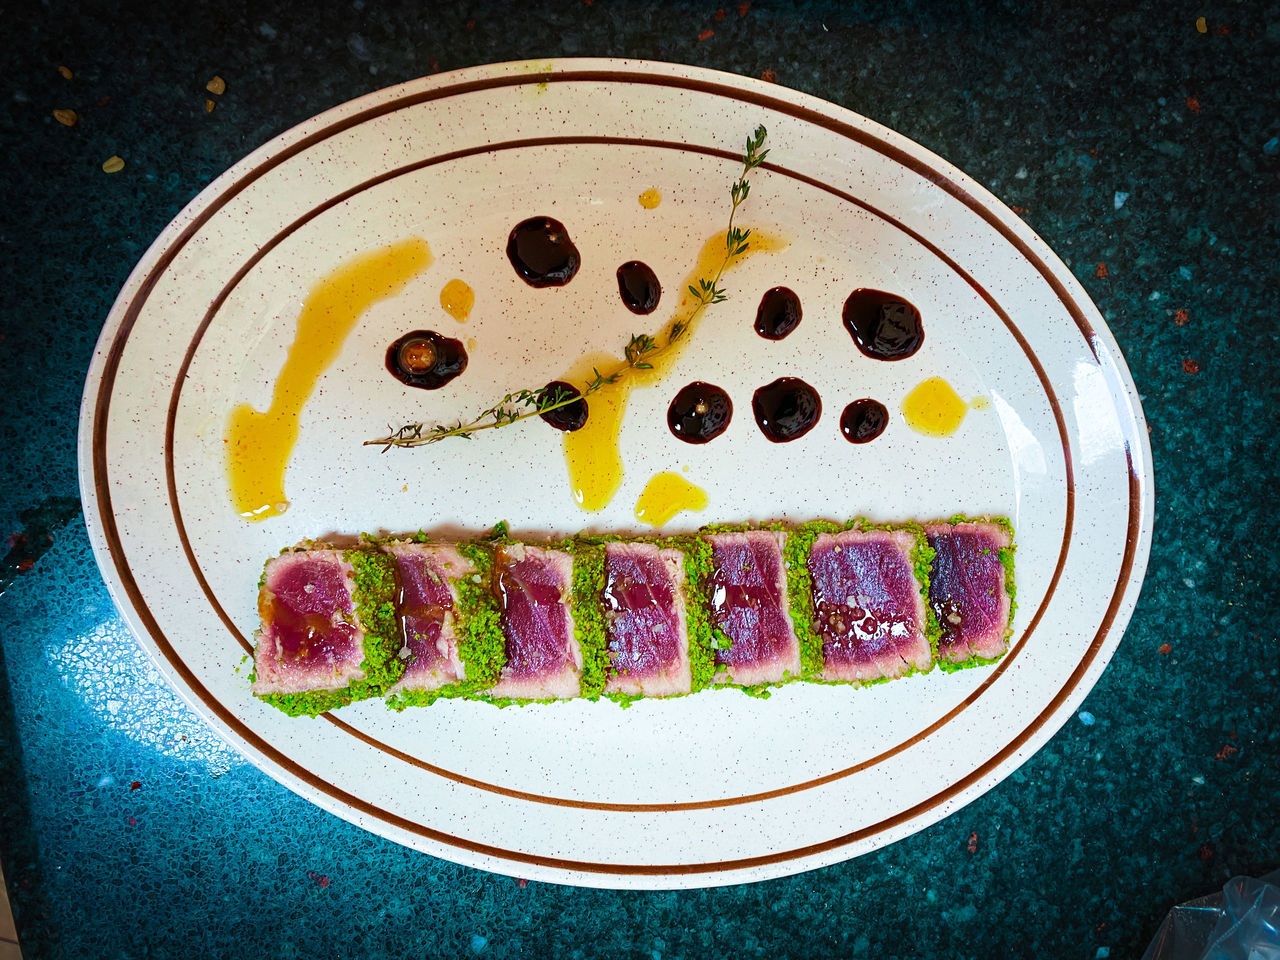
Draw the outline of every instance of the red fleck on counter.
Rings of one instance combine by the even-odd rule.
[[[708,28],[699,33],[697,39],[700,41],[705,41],[714,36],[714,30]]]
[[[1101,261],[1095,268],[1095,274],[1097,278],[1102,279],[1109,277],[1109,271],[1107,265]]]
[[[1181,366],[1184,373],[1191,374],[1198,374],[1201,368],[1197,360],[1191,358],[1183,359]]]
[[[1172,651],[1172,647],[1169,643],[1165,642],[1158,648],[1158,653],[1162,655],[1168,655]]]
[[[1189,312],[1185,309],[1177,309],[1174,315],[1174,321],[1175,325],[1180,327],[1185,326],[1189,323]]]
[[[1187,107],[1192,113],[1199,114],[1201,111],[1201,105],[1197,97],[1193,96],[1188,96],[1185,101]]]
[[[971,832],[968,839],[967,846],[967,850],[970,855],[978,853],[978,834],[975,832]]]

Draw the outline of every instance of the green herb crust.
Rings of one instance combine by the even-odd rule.
[[[733,685],[716,681],[715,649],[728,647],[732,641],[712,624],[709,597],[713,560],[708,535],[764,530],[787,533],[783,548],[789,614],[800,645],[801,673],[774,683],[735,687],[748,696],[767,699],[772,688],[799,680],[866,687],[895,677],[848,683],[824,680],[821,641],[813,622],[812,579],[807,562],[817,536],[852,529],[909,530],[916,539],[910,557],[926,610],[925,630],[936,665],[947,672],[995,663],[1000,659],[974,656],[956,663],[937,656],[942,630],[928,596],[935,555],[921,523],[876,524],[859,517],[845,523],[819,520],[806,523],[716,524],[703,527],[696,536],[630,537],[615,535],[583,535],[552,544],[529,544],[574,555],[570,600],[576,638],[583,655],[581,697],[588,699],[610,698],[625,709],[644,696],[603,693],[608,672],[607,627],[603,602],[605,579],[604,544],[611,542],[642,542],[680,551],[684,559],[686,614],[692,692]],[[489,697],[507,659],[494,577],[495,550],[513,541],[502,522],[485,539],[455,544],[475,570],[450,581],[457,595],[457,634],[467,678],[432,691],[403,691],[389,698],[387,705],[397,710],[454,697],[488,702],[498,707],[558,702],[556,698],[527,699]],[[364,677],[342,689],[261,695],[261,699],[294,716],[314,716],[359,699],[383,695],[401,676],[405,665],[399,661],[400,635],[394,601],[398,588],[394,559],[371,544],[343,552],[343,558],[355,568],[352,595],[364,634]],[[1010,546],[999,549],[1011,618],[1016,606],[1013,529],[1008,518],[957,515],[939,523],[994,523],[1009,532]],[[329,548],[324,543],[308,541],[282,551]],[[927,672],[911,666],[901,677]],[[420,532],[413,539],[431,543],[431,537]]]
[[[711,548],[709,544],[695,537],[672,538],[663,542],[683,553],[685,581],[686,626],[688,638],[688,653],[691,675],[691,692],[697,692],[711,685],[715,671],[715,660],[713,648],[713,636],[708,599],[708,586],[712,569]]]
[[[488,689],[497,683],[500,672],[506,661],[505,643],[500,624],[500,605],[494,590],[494,552],[492,547],[482,541],[458,544],[459,553],[472,565],[472,573],[451,581],[457,593],[459,659],[464,663],[465,678],[442,689],[442,695],[468,697]]]
[[[1016,611],[1016,587],[1014,577],[1014,556],[1016,548],[1014,540],[1014,531],[1011,521],[1005,517],[970,517],[964,514],[956,514],[941,522],[953,526],[960,523],[993,524],[1001,527],[1009,534],[1010,546],[1000,548],[998,554],[1005,571],[1004,586],[1010,600],[1009,622],[1006,628],[1006,637],[1011,635],[1014,612]],[[1003,653],[998,656],[989,658],[973,654],[965,660],[957,661],[937,658],[939,667],[945,672],[949,673],[971,668],[992,665],[1004,657]],[[940,640],[943,631],[938,623],[938,635]],[[932,616],[932,605],[929,606]]]
[[[352,593],[359,624],[364,631],[362,668],[365,677],[353,680],[345,688],[281,694],[265,694],[259,698],[292,716],[315,716],[359,700],[383,695],[402,675],[404,666],[396,656],[400,647],[394,602],[396,591],[396,576],[393,561],[379,551],[360,547],[343,551],[343,558],[355,571]]]
[[[792,528],[789,532],[784,548],[790,615],[800,646],[802,678],[820,676],[824,667],[822,641],[813,622],[812,576],[808,563],[813,544],[820,535],[839,533],[849,528],[848,524],[843,525],[827,521],[811,521]]]
[[[602,546],[585,540],[567,542],[556,547],[574,555],[571,595],[571,609],[575,638],[578,643],[582,657],[581,695],[586,699],[597,700],[603,693],[606,682],[608,664],[607,627],[601,595],[605,588],[605,556]]]

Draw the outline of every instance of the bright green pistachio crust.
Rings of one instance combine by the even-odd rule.
[[[574,555],[570,600],[575,634],[583,655],[581,694],[586,699],[610,698],[626,708],[641,696],[603,694],[608,665],[607,632],[602,595],[605,587],[604,544],[611,542],[646,542],[683,552],[692,691],[726,685],[712,683],[715,670],[714,649],[729,645],[730,639],[712,625],[708,601],[713,551],[704,536],[764,529],[787,534],[783,549],[790,614],[800,647],[801,675],[773,684],[737,687],[748,695],[767,699],[770,687],[798,680],[822,683],[822,645],[813,622],[812,581],[807,562],[817,536],[852,529],[909,530],[916,538],[911,560],[926,608],[926,632],[936,664],[948,671],[992,663],[993,659],[974,657],[959,663],[939,661],[936,657],[941,630],[928,598],[929,576],[935,556],[919,523],[878,524],[859,518],[845,522],[815,521],[804,523],[720,524],[704,526],[696,536],[632,537],[609,535],[583,535],[543,546]],[[388,705],[398,710],[431,703],[444,696],[480,700],[502,706],[554,701],[490,697],[487,692],[497,682],[506,657],[494,580],[495,549],[512,542],[505,523],[499,523],[486,539],[458,543],[457,548],[476,570],[450,581],[458,597],[459,655],[466,668],[466,679],[432,691],[406,691],[389,698]],[[263,699],[292,715],[315,715],[356,700],[385,694],[404,670],[397,656],[401,643],[393,602],[397,588],[394,562],[371,541],[368,546],[345,551],[344,557],[356,570],[353,596],[365,635],[365,678],[341,690],[263,695]],[[999,551],[1006,572],[1005,587],[1014,610],[1014,545]],[[983,522],[998,524],[1014,535],[1008,519],[956,515],[944,523]],[[324,544],[308,543],[292,549],[324,548]],[[426,543],[432,538],[421,532],[414,538]],[[869,685],[886,681],[882,678],[855,684]]]

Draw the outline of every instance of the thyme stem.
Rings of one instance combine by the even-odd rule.
[[[420,422],[406,424],[397,429],[389,427],[387,436],[367,441],[363,445],[383,446],[383,453],[393,447],[419,447],[452,437],[469,438],[477,432],[505,426],[567,406],[637,371],[653,370],[653,361],[668,351],[691,331],[698,317],[710,305],[729,299],[720,282],[731,261],[748,250],[751,230],[735,226],[736,213],[750,192],[749,174],[763,163],[769,151],[762,148],[768,134],[762,124],[747,138],[742,171],[731,187],[732,206],[725,235],[725,253],[714,275],[689,285],[688,291],[698,302],[688,316],[673,322],[662,345],[653,337],[646,334],[632,335],[624,350],[624,360],[604,373],[593,368],[594,379],[583,387],[578,396],[562,388],[551,391],[522,389],[509,394],[470,420],[449,425]]]

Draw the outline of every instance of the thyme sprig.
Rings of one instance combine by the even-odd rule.
[[[406,424],[397,429],[388,426],[388,436],[366,441],[364,445],[382,446],[384,452],[392,447],[418,447],[453,437],[469,439],[474,433],[505,426],[564,407],[611,384],[615,384],[634,371],[652,370],[656,359],[689,334],[700,314],[710,305],[723,302],[729,298],[720,281],[731,260],[749,250],[751,230],[735,226],[736,213],[750,193],[749,174],[763,163],[769,152],[763,148],[767,134],[762,124],[747,138],[742,171],[731,187],[732,206],[725,235],[725,254],[713,276],[700,278],[687,288],[698,303],[686,318],[675,320],[668,330],[663,344],[649,334],[633,334],[624,350],[624,360],[604,373],[593,367],[593,379],[582,387],[578,395],[562,387],[519,390],[509,394],[467,422],[460,420],[451,425],[419,422]]]

